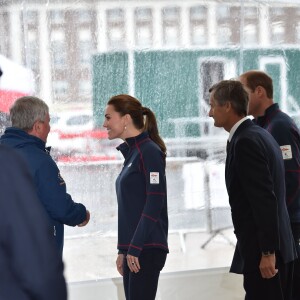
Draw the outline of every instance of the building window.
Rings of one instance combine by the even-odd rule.
[[[180,42],[180,9],[176,7],[168,7],[163,9],[162,13],[163,25],[163,44],[166,46],[179,46]]]
[[[90,10],[81,10],[77,12],[77,21],[80,23],[91,23],[93,19],[93,12]]]
[[[220,45],[227,45],[231,43],[232,41],[233,35],[231,22],[236,21],[232,17],[230,13],[230,7],[226,5],[218,5],[216,12],[217,22],[217,43]]]
[[[26,23],[29,25],[37,25],[38,21],[38,15],[37,11],[34,11],[30,10],[26,12],[26,16],[24,16],[24,19],[26,19]]]
[[[79,95],[81,96],[88,97],[92,95],[92,84],[91,80],[81,80],[79,83]]]
[[[228,26],[221,26],[223,27],[219,27],[217,32],[219,33],[217,35],[218,43],[222,45],[226,45],[230,44],[232,35],[232,31],[230,27]]]
[[[226,5],[218,5],[217,8],[217,18],[221,20],[228,19],[230,16],[230,11],[228,6]]]
[[[136,45],[138,46],[147,47],[152,45],[153,35],[153,27],[152,14],[152,10],[149,8],[137,8],[135,11],[135,37]]]
[[[245,7],[244,10],[245,17],[246,19],[257,20],[258,18],[258,8],[256,7]]]
[[[270,8],[270,23],[271,39],[271,43],[274,44],[279,44],[284,43],[289,39],[286,35],[286,29],[288,18],[289,16],[285,14],[285,9],[281,7],[278,7],[274,8]]]
[[[194,45],[203,45],[207,43],[207,8],[204,6],[197,6],[195,7],[191,7],[190,10],[190,24],[191,40],[191,44]]]
[[[0,12],[0,25],[1,23],[0,30],[0,37],[1,35],[0,42],[0,52],[2,55],[9,56],[10,52],[11,54],[10,47],[10,43],[11,35],[9,18],[9,14],[6,12]]]
[[[54,68],[61,69],[61,68],[65,68],[67,64],[67,49],[66,44],[65,35],[64,31],[60,30],[52,30],[51,35],[51,47],[52,61]]]
[[[208,107],[209,105],[209,99],[210,95],[209,90],[212,85],[217,82],[224,79],[225,74],[224,67],[224,62],[220,61],[215,61],[211,60],[213,61],[203,61],[200,66],[200,83],[202,87],[202,94],[200,95],[200,99],[203,99],[204,103],[203,102],[204,107]],[[207,114],[206,110],[202,113]]]
[[[65,21],[65,11],[61,10],[51,10],[50,13],[50,21],[52,24],[56,24],[59,25],[64,23]]]
[[[33,30],[29,30],[31,31],[28,31],[28,50],[27,57],[30,68],[34,69],[38,69],[39,65],[39,58],[37,34],[37,32]]]
[[[254,46],[257,42],[257,28],[255,24],[248,24],[244,26],[244,30],[243,35],[244,33],[243,40],[244,44]]]
[[[295,29],[296,31],[296,43],[299,44],[300,44],[300,21],[298,21],[298,22]]]
[[[280,44],[284,42],[285,38],[285,29],[284,25],[280,22],[273,22],[271,26],[271,39],[273,44]]]
[[[243,41],[245,45],[253,46],[257,44],[258,42],[258,26],[259,22],[258,17],[258,9],[255,7],[245,7],[244,12],[244,22],[243,37]]]
[[[92,36],[91,33],[90,29],[82,29],[77,33],[79,33],[78,40],[79,53],[80,61],[81,65],[85,66],[89,66],[90,64],[91,55],[93,50]]]
[[[53,87],[53,92],[54,98],[58,98],[65,97],[68,93],[69,85],[67,81],[59,80],[54,80],[52,85]]]
[[[117,49],[124,48],[125,44],[125,29],[124,10],[122,9],[110,9],[108,10],[107,11],[107,31],[108,47],[111,49]]]

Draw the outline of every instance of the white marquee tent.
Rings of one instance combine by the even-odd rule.
[[[19,97],[26,95],[33,94],[35,89],[34,78],[33,72],[31,70],[12,61],[0,54],[0,68],[3,74],[0,78],[0,111],[4,112],[8,112],[9,108],[14,101]]]

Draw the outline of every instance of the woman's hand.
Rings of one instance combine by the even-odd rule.
[[[123,276],[123,266],[124,254],[118,254],[116,262],[117,269],[121,276]]]
[[[138,273],[140,269],[140,266],[138,257],[133,256],[129,255],[126,256],[127,260],[127,263],[129,268],[131,272]]]

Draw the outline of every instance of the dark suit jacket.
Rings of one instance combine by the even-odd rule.
[[[4,146],[0,146],[0,211],[1,215],[0,222],[0,299],[11,300],[30,300],[34,299],[45,300],[67,300],[66,284],[63,274],[63,264],[56,248],[55,242],[49,229],[48,218],[37,196],[35,187],[32,179],[23,160],[11,149]]]
[[[281,151],[277,143],[274,139],[267,131],[260,127],[253,124],[251,120],[245,120],[238,128],[234,134],[228,148],[227,153],[225,175],[226,183],[232,215],[232,219],[237,240],[237,244],[231,268],[231,272],[238,273],[246,273],[258,270],[262,251],[276,250],[276,255],[280,255],[285,263],[289,262],[295,259],[296,255],[288,214],[285,201],[284,165]]]

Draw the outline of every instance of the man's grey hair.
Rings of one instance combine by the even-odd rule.
[[[10,109],[10,118],[12,126],[23,130],[27,132],[31,130],[33,126],[36,121],[45,121],[46,117],[49,113],[49,108],[47,104],[42,100],[36,97],[32,96],[25,96],[16,100]]]

